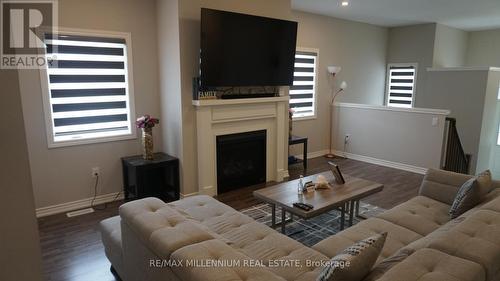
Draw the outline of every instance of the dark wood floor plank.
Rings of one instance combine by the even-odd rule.
[[[71,218],[67,218],[64,213],[39,219],[39,229],[46,280],[53,281],[116,281],[109,269],[110,264],[105,256],[98,229],[98,223],[103,219],[117,215],[119,206],[123,201],[111,203],[105,210],[98,210],[93,213]],[[418,188],[422,180],[422,176],[417,174],[370,164],[348,159],[337,159],[333,160],[339,165],[343,173],[384,184],[384,190],[365,199],[368,203],[389,209],[411,198],[417,194]],[[219,195],[217,199],[237,209],[243,209],[261,203],[251,194],[255,190],[276,183],[267,183],[245,188]],[[310,175],[328,170],[327,160],[321,157],[308,160],[308,170],[304,173],[301,163],[289,166],[290,179],[297,179],[301,174]]]

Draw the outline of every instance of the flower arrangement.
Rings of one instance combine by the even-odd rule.
[[[136,124],[137,128],[143,128],[141,129],[148,128],[152,128],[157,124],[159,124],[159,119],[151,117],[150,115],[145,115],[140,117],[136,120]]]

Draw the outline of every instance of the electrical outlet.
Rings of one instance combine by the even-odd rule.
[[[92,177],[95,177],[93,178],[100,176],[100,168],[98,167],[93,167],[92,170]]]
[[[351,136],[350,134],[346,134],[344,139],[344,143],[346,144],[350,142]]]
[[[438,126],[438,117],[433,117],[432,120],[432,126]]]

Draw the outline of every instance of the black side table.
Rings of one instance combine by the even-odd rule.
[[[156,197],[166,201],[174,201],[180,199],[179,166],[179,159],[160,152],[154,154],[154,160],[144,160],[141,155],[122,158],[123,179],[124,187],[124,194],[125,200],[134,199],[138,199],[148,197]]]
[[[291,135],[289,139],[289,145],[293,145],[302,143],[303,145],[303,167],[305,171],[307,168],[307,145],[308,139],[307,137],[303,137]]]

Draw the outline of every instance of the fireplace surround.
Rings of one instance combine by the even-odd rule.
[[[217,150],[217,137],[228,135],[260,131],[266,131],[265,142],[265,182],[274,181],[279,182],[288,176],[287,164],[288,120],[288,96],[277,97],[229,100],[193,100],[192,104],[196,109],[197,157],[198,179],[198,194],[215,195],[223,191],[224,185],[220,191],[218,187]]]

